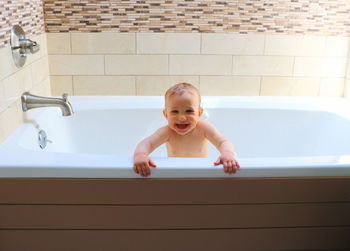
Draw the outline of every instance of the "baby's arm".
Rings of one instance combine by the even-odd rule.
[[[158,147],[167,141],[169,137],[169,130],[167,126],[160,128],[154,133],[150,136],[142,140],[137,146],[134,153],[134,171],[142,176],[149,176],[150,174],[150,167],[148,166],[156,167],[155,163],[150,159],[148,155],[152,152]]]
[[[237,168],[239,171],[240,167],[240,166],[238,162],[235,158],[234,149],[232,143],[226,138],[210,123],[205,121],[201,121],[201,125],[204,130],[205,135],[208,140],[219,150],[220,154],[219,158],[218,159],[214,164],[215,165],[223,164],[225,173],[236,173]]]

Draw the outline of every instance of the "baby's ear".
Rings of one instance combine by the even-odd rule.
[[[199,116],[200,118],[203,113],[203,109],[204,108],[200,107],[199,112]]]
[[[166,110],[164,108],[163,110],[163,115],[164,115],[166,119],[168,119],[167,116]]]

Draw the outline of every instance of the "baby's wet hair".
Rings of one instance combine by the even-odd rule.
[[[199,104],[201,104],[201,96],[199,91],[196,87],[191,84],[183,82],[184,83],[179,83],[171,87],[166,91],[165,96],[165,103],[167,103],[167,98],[173,95],[181,95],[185,93],[186,92],[193,92],[193,94],[196,94],[199,100]]]

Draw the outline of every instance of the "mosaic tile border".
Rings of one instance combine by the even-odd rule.
[[[35,35],[43,33],[46,28],[46,32],[101,32],[105,31],[122,32],[186,32],[235,33],[304,34],[350,36],[350,5],[348,0],[273,0],[269,1],[257,0],[206,1],[194,0],[155,0],[149,1],[141,0],[3,0],[0,3],[0,48],[9,43],[10,29],[16,24],[20,24],[24,29],[26,34]]]
[[[10,32],[13,26],[17,24],[21,25],[25,32],[28,36],[41,34],[45,31],[43,7],[43,0],[1,0],[0,3],[0,48],[4,46],[9,43],[10,36]]]
[[[350,6],[348,0],[273,0],[269,1],[255,0],[208,1],[194,0],[154,0],[150,1],[142,0],[97,0],[93,1],[85,0],[44,0],[44,4],[46,28],[47,32],[68,32],[72,31],[89,32],[115,31],[122,32],[219,32],[242,33],[252,33],[263,32],[268,33],[301,34],[342,35],[350,36]]]

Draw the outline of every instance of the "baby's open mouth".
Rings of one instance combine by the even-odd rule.
[[[187,128],[189,125],[190,124],[176,124],[176,127],[182,130]]]

